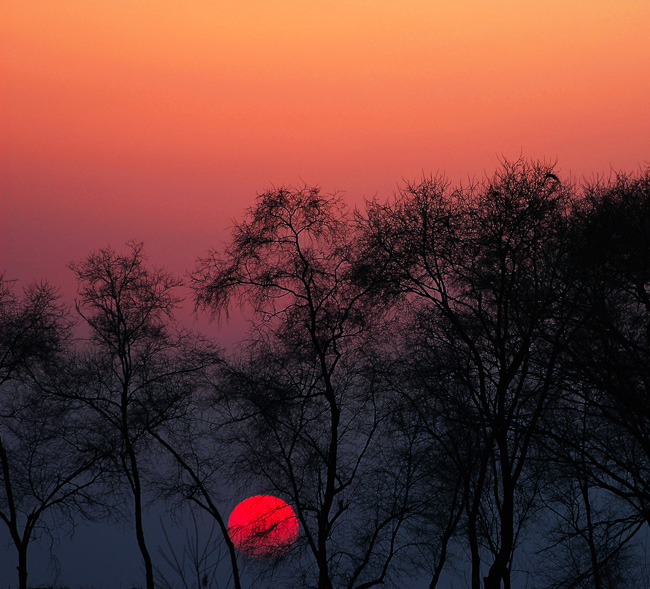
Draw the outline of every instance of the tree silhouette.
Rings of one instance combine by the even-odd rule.
[[[650,172],[646,171],[636,176],[620,174],[612,181],[592,183],[586,187],[584,198],[575,209],[573,238],[575,245],[574,278],[580,287],[582,303],[575,319],[578,328],[565,362],[570,375],[569,392],[564,408],[565,414],[585,415],[587,432],[579,437],[571,426],[558,441],[566,462],[576,466],[578,456],[582,465],[580,483],[598,490],[599,496],[617,505],[618,516],[603,523],[601,527],[619,529],[609,542],[612,555],[623,548],[642,527],[649,525],[650,477],[650,299]],[[591,569],[596,578],[601,563],[593,562]],[[596,579],[596,584],[605,585]]]
[[[26,589],[28,574],[28,550],[30,543],[44,534],[51,535],[66,524],[73,525],[75,515],[92,507],[94,503],[92,488],[101,469],[101,453],[85,442],[87,433],[78,404],[45,394],[38,384],[45,372],[56,371],[69,338],[70,322],[54,288],[46,284],[25,287],[22,297],[16,296],[12,283],[0,277],[0,519],[7,527],[18,556],[18,584],[21,589]]]
[[[379,471],[385,467],[380,426],[386,418],[379,386],[371,370],[381,340],[382,312],[372,304],[372,285],[358,286],[352,275],[355,253],[352,219],[339,197],[321,195],[318,189],[280,189],[262,194],[244,222],[235,226],[232,239],[224,253],[214,252],[201,262],[193,278],[198,304],[216,313],[225,311],[233,297],[251,305],[258,319],[249,343],[240,357],[229,362],[222,384],[222,402],[228,409],[231,421],[239,425],[230,434],[240,474],[242,464],[265,485],[267,490],[289,499],[296,511],[303,532],[297,550],[289,552],[284,560],[296,559],[301,576],[294,583],[326,589],[337,587],[370,587],[385,581],[397,546],[406,493],[394,470]]]
[[[552,167],[520,161],[508,163],[490,181],[451,191],[443,178],[429,178],[400,192],[392,204],[369,204],[366,232],[368,248],[367,272],[379,267],[387,297],[400,296],[410,304],[416,321],[414,326],[429,345],[432,366],[446,358],[448,384],[444,384],[448,407],[439,419],[456,421],[466,429],[465,442],[473,441],[465,460],[464,480],[465,529],[471,554],[473,588],[481,587],[481,560],[489,553],[492,560],[484,580],[485,588],[510,587],[514,552],[526,521],[534,510],[540,472],[534,459],[538,449],[535,434],[539,420],[552,400],[559,383],[559,356],[569,337],[568,318],[573,307],[573,291],[562,272],[568,246],[566,235],[568,206],[573,188],[547,180],[553,176]]]
[[[90,348],[80,356],[81,370],[79,378],[83,383],[78,396],[93,412],[115,451],[113,457],[117,472],[125,478],[133,503],[137,543],[144,562],[147,589],[154,588],[154,570],[146,539],[143,521],[144,491],[144,476],[156,462],[147,460],[153,450],[151,434],[177,419],[184,413],[201,382],[197,375],[218,361],[214,347],[186,331],[174,329],[171,323],[174,311],[181,299],[173,291],[183,283],[161,268],[150,270],[146,267],[141,243],[130,242],[128,254],[119,254],[109,248],[100,250],[81,262],[70,266],[79,279],[79,297],[77,311],[90,328]]]

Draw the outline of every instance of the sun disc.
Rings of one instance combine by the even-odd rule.
[[[241,502],[235,507],[230,516],[228,523],[228,530],[230,538],[238,551],[247,556],[258,559],[268,559],[278,557],[286,553],[298,537],[299,529],[298,520],[292,507],[281,499],[270,495],[256,495]]]

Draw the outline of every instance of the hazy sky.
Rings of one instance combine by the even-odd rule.
[[[193,266],[194,259],[227,238],[226,228],[251,204],[256,193],[283,184],[320,184],[325,191],[344,191],[356,205],[365,197],[388,198],[400,182],[443,170],[454,181],[493,172],[499,157],[557,160],[563,177],[610,173],[611,168],[634,171],[650,161],[650,3],[646,0],[448,0],[2,0],[0,12],[0,269],[23,281],[46,277],[73,294],[73,275],[64,265],[108,244],[118,247],[131,237],[144,241],[153,261],[180,272]]]
[[[46,276],[56,282],[73,283],[65,264],[109,243],[119,247],[130,236],[144,240],[153,260],[180,272],[193,265],[194,258],[227,237],[223,230],[251,204],[256,193],[280,184],[320,184],[325,191],[343,190],[354,204],[370,196],[388,197],[401,181],[444,170],[453,181],[494,170],[500,156],[557,159],[564,175],[609,173],[612,168],[634,170],[650,160],[650,3],[644,0],[571,0],[535,2],[508,0],[284,0],[3,0],[0,10],[1,235],[0,265],[18,279]]]

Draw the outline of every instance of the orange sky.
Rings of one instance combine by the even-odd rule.
[[[227,236],[223,230],[250,205],[255,194],[273,185],[307,183],[345,192],[354,204],[369,196],[388,197],[400,181],[443,170],[453,181],[494,170],[500,156],[557,159],[563,176],[608,173],[613,168],[635,171],[650,160],[650,3],[645,0],[573,0],[534,2],[507,0],[91,0],[3,0],[0,10],[0,268],[24,281],[45,276],[67,288],[73,277],[64,265],[110,243],[118,248],[130,236],[144,240],[154,262],[182,271]]]

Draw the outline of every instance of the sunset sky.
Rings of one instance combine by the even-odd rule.
[[[325,192],[342,191],[353,206],[370,197],[388,198],[403,181],[442,171],[454,182],[493,173],[501,158],[527,157],[557,162],[562,179],[609,175],[612,170],[636,171],[650,162],[650,3],[646,0],[453,0],[3,0],[0,14],[0,271],[23,282],[45,278],[61,286],[66,297],[74,296],[74,278],[65,265],[109,244],[118,249],[131,237],[144,241],[152,262],[180,273],[193,267],[195,259],[228,239],[227,228],[252,204],[256,194],[276,185],[319,184]]]
[[[557,160],[563,177],[611,173],[612,169],[636,170],[650,161],[650,4],[644,0],[585,0],[526,2],[510,0],[437,2],[429,0],[178,0],[4,0],[0,20],[1,138],[0,183],[2,204],[0,265],[20,281],[46,277],[70,291],[74,282],[65,264],[107,244],[119,247],[131,237],[144,241],[153,262],[181,272],[192,267],[195,259],[227,238],[225,230],[253,201],[255,194],[273,186],[307,183],[346,193],[353,205],[368,197],[388,198],[400,182],[443,170],[453,182],[493,172],[500,157]]]

